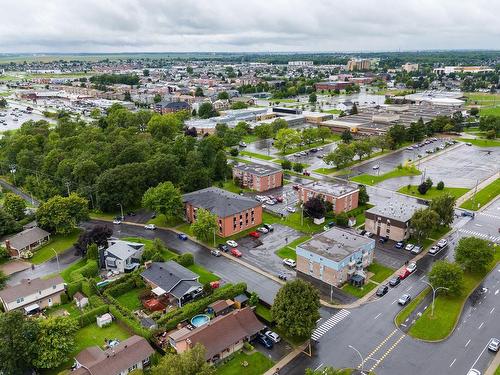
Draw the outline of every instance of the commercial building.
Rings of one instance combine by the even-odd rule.
[[[419,67],[419,64],[414,63],[410,63],[408,62],[401,66],[402,71],[409,73],[411,72],[418,71]]]
[[[265,165],[254,163],[249,164],[243,163],[233,167],[233,179],[237,180],[242,187],[251,189],[256,191],[261,192],[283,186],[283,172],[281,169]]]
[[[38,278],[31,280],[23,280],[20,284],[13,286],[8,286],[0,291],[0,300],[6,312],[18,309],[23,309],[26,314],[32,314],[37,312],[44,308],[50,307],[61,303],[60,295],[65,292],[65,285],[64,280],[59,276],[44,279]]]
[[[253,227],[262,223],[262,205],[255,200],[232,193],[216,187],[210,187],[201,190],[186,194],[182,197],[185,207],[185,216],[187,221],[191,223],[196,220],[196,211],[201,208],[209,211],[217,216],[218,228],[218,235],[222,237],[227,237]]]
[[[374,254],[375,240],[344,230],[336,228],[332,228],[315,236],[311,239],[301,244],[296,247],[297,261],[296,272],[297,270],[297,276],[312,282],[321,288],[333,286],[338,287],[354,278],[354,280],[362,279],[362,283],[366,278],[366,274],[364,270],[372,263]]]
[[[495,70],[491,68],[486,66],[444,66],[446,67],[442,67],[434,68],[433,71],[435,74],[446,75],[453,73],[471,73],[492,72]]]
[[[191,107],[190,104],[184,101],[162,101],[155,104],[155,111],[161,114],[177,112],[183,110],[185,110],[190,111]]]
[[[300,186],[298,192],[300,202],[306,202],[310,199],[318,196],[331,203],[333,207],[333,212],[336,214],[349,211],[358,207],[359,191],[359,187],[348,184],[338,183],[333,183],[322,181],[315,181],[310,183]]]
[[[322,91],[343,90],[350,86],[354,85],[353,84],[352,82],[344,81],[326,81],[322,82],[319,82],[314,84],[315,90],[318,91]]]
[[[137,335],[135,335],[104,351],[98,346],[89,347],[80,352],[75,358],[76,368],[71,374],[76,375],[126,375],[135,370],[141,370],[150,364],[150,358],[155,352],[146,339]]]
[[[416,210],[427,207],[421,204],[404,201],[391,200],[385,205],[379,205],[371,208],[365,212],[366,221],[365,222],[365,229],[379,236],[388,238],[395,241],[402,241],[406,239],[410,236],[410,220]]]

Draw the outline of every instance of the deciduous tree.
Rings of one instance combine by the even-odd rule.
[[[152,375],[215,375],[216,371],[214,367],[209,365],[205,358],[206,349],[199,343],[192,348],[180,354],[168,354],[161,358],[160,362],[155,366],[152,367],[151,371]]]
[[[6,192],[4,198],[4,202],[3,206],[6,212],[10,214],[15,220],[20,220],[25,217],[26,201],[16,194],[10,192]]]
[[[445,294],[456,295],[460,295],[463,289],[463,283],[464,281],[462,268],[457,263],[453,263],[445,261],[438,261],[433,264],[431,271],[430,270],[428,277],[430,282],[434,288],[443,287],[449,290],[442,290],[441,293]]]
[[[446,193],[442,195],[433,199],[431,202],[429,207],[436,212],[439,216],[440,224],[446,226],[450,225],[453,221],[454,217],[454,209],[456,198]]]
[[[420,243],[427,238],[433,229],[438,225],[439,221],[439,215],[434,211],[428,208],[416,210],[410,221],[410,227],[412,230],[412,236]]]
[[[71,233],[79,222],[88,219],[88,201],[74,193],[73,193],[66,197],[56,196],[41,204],[37,211],[36,215],[38,223],[41,227],[56,233],[65,235]]]
[[[203,241],[208,241],[213,236],[215,231],[217,231],[218,227],[217,219],[217,215],[211,213],[210,211],[201,208],[196,211],[196,220],[191,224],[191,229],[196,238]]]
[[[473,272],[481,272],[487,269],[488,265],[490,265],[494,258],[494,248],[489,246],[487,241],[474,237],[465,237],[460,240],[455,250],[455,261],[462,266],[465,270]]]
[[[300,135],[296,130],[292,129],[284,128],[286,129],[280,129],[277,133],[276,137],[276,141],[274,142],[274,146],[279,149],[282,153],[286,153],[288,149],[300,143]]]
[[[169,220],[178,217],[182,215],[183,207],[182,196],[180,190],[169,181],[158,184],[157,186],[148,189],[144,194],[142,201],[143,206],[151,210],[164,215]]]

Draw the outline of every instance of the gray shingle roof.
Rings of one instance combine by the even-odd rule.
[[[32,244],[45,238],[51,234],[39,227],[34,227],[25,230],[7,239],[10,241],[10,246],[18,250],[22,249]]]
[[[220,217],[224,217],[231,216],[246,210],[260,206],[261,204],[255,200],[232,193],[216,187],[210,187],[183,195],[183,202],[188,203],[197,208],[203,208],[215,214]]]
[[[138,250],[145,245],[144,244],[125,241],[117,240],[106,249],[107,252],[122,260],[126,260],[131,256],[136,253],[137,249]]]
[[[0,291],[0,297],[5,303],[9,303],[14,301],[20,297],[25,297],[35,293],[40,290],[43,291],[55,285],[63,284],[64,282],[61,276],[56,276],[46,279],[36,278],[32,280],[23,280],[20,284],[13,286],[9,286]]]
[[[174,261],[167,262],[154,262],[140,275],[146,280],[162,288],[162,289],[178,298],[182,297],[189,290],[194,287],[198,288],[202,286],[198,281],[199,276],[188,269],[180,265]]]

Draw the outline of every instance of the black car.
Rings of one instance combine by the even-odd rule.
[[[389,285],[392,287],[394,287],[400,284],[401,280],[402,279],[398,276],[395,277],[394,277],[389,281]]]
[[[385,295],[388,292],[389,288],[387,285],[383,285],[379,287],[376,292],[376,295],[381,297]]]
[[[390,239],[387,237],[380,237],[379,240],[379,242],[383,244],[384,243],[385,243]]]
[[[271,232],[275,229],[272,227],[272,225],[264,223],[263,226],[265,228],[270,232]]]
[[[229,250],[228,246],[224,244],[219,244],[218,247],[219,250],[226,252],[230,251]]]
[[[255,340],[260,343],[265,347],[268,349],[272,349],[273,348],[273,344],[272,340],[268,338],[268,337],[261,333],[258,333]]]
[[[285,273],[281,272],[278,274],[278,278],[284,281],[288,280],[287,279],[287,277]]]
[[[364,236],[365,235],[367,231],[365,230],[361,230],[359,234],[362,236]]]

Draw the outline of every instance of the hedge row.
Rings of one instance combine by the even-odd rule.
[[[104,314],[108,312],[109,312],[109,308],[107,305],[103,305],[95,308],[75,318],[81,329],[87,326],[96,322],[96,317]]]
[[[85,278],[91,278],[97,275],[99,270],[98,266],[97,261],[93,260],[87,260],[87,264],[82,267],[75,270],[70,273],[70,279],[73,281],[77,281],[81,280]]]
[[[131,331],[140,336],[142,336],[148,339],[152,339],[152,332],[142,327],[140,323],[131,312],[122,307],[120,309],[120,305],[112,304],[108,306],[111,314],[118,320],[125,324]]]
[[[157,323],[167,330],[175,328],[177,324],[192,317],[197,314],[204,312],[208,305],[218,300],[232,299],[236,296],[245,292],[247,287],[245,283],[239,283],[234,285],[230,284],[227,284],[220,288],[215,290],[212,294],[199,300],[189,303],[162,316],[158,319]]]
[[[136,288],[141,288],[145,286],[144,281],[138,275],[134,274],[130,274],[123,277],[118,280],[110,285],[110,287],[105,290],[104,294],[113,297],[117,297],[127,292]]]
[[[82,290],[82,280],[73,282],[67,284],[67,292],[70,298],[71,298],[71,300],[76,292],[81,292]]]

